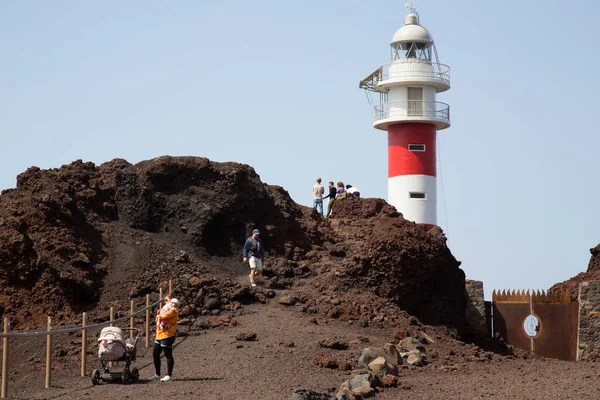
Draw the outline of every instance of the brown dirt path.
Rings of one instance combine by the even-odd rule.
[[[348,377],[348,372],[317,367],[312,361],[315,354],[330,351],[319,347],[318,342],[330,336],[340,335],[346,340],[352,340],[360,336],[369,336],[373,341],[382,342],[387,339],[385,332],[376,327],[364,328],[336,321],[331,321],[317,325],[309,322],[307,317],[299,311],[291,312],[283,306],[269,307],[254,305],[241,309],[241,314],[233,318],[240,323],[236,327],[211,329],[198,336],[191,336],[178,339],[174,353],[175,357],[174,381],[169,383],[143,382],[134,385],[106,384],[92,387],[90,378],[79,378],[77,359],[60,366],[61,370],[53,371],[53,388],[44,390],[43,370],[19,376],[12,375],[9,393],[19,399],[31,398],[92,399],[121,398],[156,398],[164,395],[170,398],[241,399],[252,398],[270,400],[289,398],[294,389],[307,388],[324,391],[332,390]],[[143,379],[153,374],[151,352],[142,345],[136,364]],[[257,334],[259,340],[248,342],[235,341],[236,333],[251,331]],[[358,358],[361,349],[355,347],[345,351],[333,351],[338,358]],[[89,371],[100,364],[95,357],[87,363]],[[293,342],[295,347],[286,347],[288,342]]]
[[[199,335],[179,338],[175,351],[176,363],[173,383],[143,382],[134,385],[106,384],[92,387],[90,378],[79,378],[79,365],[76,357],[64,362],[57,362],[51,390],[44,390],[43,363],[38,363],[37,370],[11,371],[10,395],[17,399],[84,399],[97,400],[111,398],[140,399],[144,398],[211,399],[240,400],[244,399],[279,400],[291,398],[293,390],[303,388],[332,393],[351,372],[320,368],[313,363],[313,356],[319,353],[330,353],[340,360],[356,361],[364,345],[352,345],[348,350],[338,351],[321,348],[318,343],[327,337],[338,337],[347,341],[367,337],[371,345],[380,345],[389,340],[391,331],[372,326],[365,328],[335,320],[317,317],[319,324],[314,324],[297,306],[287,307],[273,303],[271,306],[251,305],[238,310],[234,318],[239,324],[235,327],[211,329],[203,332]],[[487,362],[475,361],[469,357],[470,347],[444,340],[430,346],[429,352],[437,351],[441,356],[425,367],[400,370],[400,387],[377,394],[375,400],[391,400],[408,396],[412,399],[431,399],[442,398],[468,400],[485,398],[530,400],[553,399],[600,399],[599,365],[589,363],[572,363],[541,358],[517,359],[495,355]],[[153,373],[150,351],[142,343],[136,365],[141,371],[141,377],[145,378]],[[235,341],[236,334],[246,331],[256,332],[258,340],[250,342]],[[100,363],[94,356],[88,364],[89,371]],[[457,371],[443,370],[447,365],[456,365]],[[444,356],[450,348],[456,355],[452,357]],[[286,347],[292,341],[295,347]]]

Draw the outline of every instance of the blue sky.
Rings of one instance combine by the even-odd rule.
[[[33,165],[49,169],[79,159],[100,163],[119,157],[133,163],[166,154],[204,156],[216,161],[236,161],[252,165],[266,183],[284,186],[298,203],[310,205],[313,179],[341,180],[359,187],[364,197],[387,197],[387,134],[373,129],[371,112],[364,94],[357,82],[389,59],[389,41],[407,13],[403,2],[345,0],[286,2],[281,1],[165,2],[131,1],[56,1],[0,3],[0,51],[0,188],[14,187],[16,175]],[[470,279],[483,280],[488,299],[493,288],[544,289],[587,269],[589,249],[599,243],[600,214],[596,212],[600,191],[597,181],[599,137],[594,116],[598,115],[600,80],[597,76],[600,4],[590,1],[535,1],[509,2],[421,0],[413,2],[436,41],[440,60],[452,68],[452,88],[437,98],[451,105],[452,128],[439,133],[439,187],[438,222],[447,232],[450,247]]]

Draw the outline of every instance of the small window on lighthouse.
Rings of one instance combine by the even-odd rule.
[[[424,152],[426,151],[426,147],[425,144],[410,144],[408,145],[408,149],[409,151],[420,152]]]
[[[413,199],[426,199],[426,194],[422,192],[410,192],[410,198]]]

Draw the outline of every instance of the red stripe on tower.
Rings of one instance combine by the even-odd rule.
[[[388,126],[388,177],[392,177],[404,175],[414,175],[418,174],[423,175],[436,176],[436,129],[433,124],[417,123],[402,123]],[[418,150],[409,150],[410,145]],[[424,146],[422,151],[420,145]]]

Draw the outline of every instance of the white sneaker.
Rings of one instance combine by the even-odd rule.
[[[173,380],[173,378],[169,375],[167,375],[161,379],[160,380],[161,382],[165,382]]]
[[[256,287],[257,286],[255,282],[251,282],[251,286],[254,287]]]
[[[150,381],[159,379],[160,377],[161,376],[155,374],[151,376],[146,379]]]

